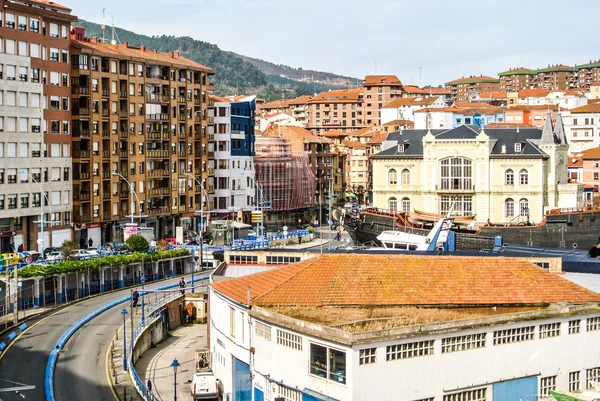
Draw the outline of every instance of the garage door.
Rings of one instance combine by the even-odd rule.
[[[536,401],[537,399],[536,394],[538,393],[537,388],[537,376],[530,377],[513,380],[493,384],[493,401]]]
[[[52,245],[50,246],[56,247],[60,247],[65,240],[71,240],[71,229],[62,229],[64,230],[60,230],[52,231]],[[49,246],[51,245],[47,245],[45,246]]]
[[[252,391],[250,370],[249,365],[233,357],[233,401],[252,401]]]

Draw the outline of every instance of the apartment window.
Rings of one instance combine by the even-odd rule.
[[[442,353],[447,353],[468,350],[473,349],[482,348],[486,346],[486,333],[478,333],[480,334],[475,334],[452,337],[442,339]]]
[[[587,331],[595,331],[600,330],[600,317],[594,317],[592,318],[588,318],[587,321]]]
[[[28,173],[29,169],[20,169],[18,175],[19,173],[19,182],[22,183],[27,183],[29,182],[29,178]],[[23,172],[20,171],[23,170]]]
[[[569,391],[573,392],[582,390],[581,389],[580,380],[580,373],[581,372],[578,371],[574,372],[570,372],[569,375]]]
[[[255,332],[257,336],[266,339],[266,340],[271,341],[271,327],[263,323],[256,321],[255,324]]]
[[[230,334],[232,338],[235,338],[235,311],[234,309],[230,307]]]
[[[8,197],[8,209],[16,209],[17,207],[17,195],[15,194],[9,194]]]
[[[586,388],[588,389],[593,387],[592,381],[593,382],[598,382],[600,379],[600,367],[594,367],[596,368],[587,369],[586,372]]]
[[[29,144],[27,143],[20,143],[19,146],[19,157],[21,158],[25,158],[29,157]]]
[[[9,80],[16,80],[16,66],[12,65],[6,65],[6,79]]]
[[[410,172],[408,169],[404,169],[401,173],[402,185],[410,185]],[[363,161],[359,161],[359,165],[363,164],[361,162]]]
[[[66,25],[62,25],[61,28],[61,35],[62,39],[68,39],[68,30]]]
[[[15,28],[15,15],[10,13],[6,13],[6,27],[9,28]]]
[[[31,71],[31,82],[35,83],[39,83],[40,81],[40,69],[36,68],[32,68]]]
[[[23,41],[19,41],[18,44],[18,54],[21,56],[28,56],[28,43]]]
[[[468,390],[451,394],[443,395],[443,401],[487,401],[487,389],[483,388],[484,389],[480,389]]]
[[[361,349],[359,352],[359,365],[373,364],[376,363],[376,352],[377,348],[370,348],[366,349]]]
[[[427,341],[422,341],[410,343],[399,344],[388,346],[386,348],[386,360],[390,361],[398,359],[403,359],[432,355],[434,351],[433,347],[434,343],[433,339]]]
[[[546,324],[540,325],[539,330],[539,338],[542,339],[547,338],[556,337],[560,336],[561,323],[553,323],[549,324]]]
[[[517,328],[494,331],[494,337],[493,344],[496,345],[508,344],[518,342],[533,340],[535,331],[535,326],[529,326],[525,327],[521,327]]]
[[[297,350],[302,351],[302,337],[282,330],[277,329],[277,344],[280,345]]]
[[[323,346],[310,343],[310,374],[329,380],[344,384],[346,379],[346,356],[345,352],[333,349]]]
[[[581,320],[579,319],[575,320],[569,321],[568,332],[570,334],[576,334],[580,333]]]
[[[58,48],[50,48],[50,61],[53,61],[58,62],[59,60],[59,52]]]
[[[8,169],[7,172],[7,180],[8,184],[13,184],[17,183],[17,170],[15,169]]]
[[[388,171],[388,183],[392,185],[398,184],[397,183],[397,173],[395,169],[392,169]]]
[[[549,377],[544,377],[540,379],[540,396],[544,397],[546,396],[550,396],[549,390],[556,390],[556,376],[551,376]]]
[[[58,38],[59,36],[59,29],[58,25],[54,23],[50,23],[50,30],[49,35],[54,38]]]
[[[35,58],[40,58],[40,45],[35,43],[30,43],[30,57]]]
[[[33,32],[38,33],[39,31],[39,20],[37,19],[30,18],[30,22],[29,20],[30,26],[30,31]]]
[[[29,194],[21,194],[20,197],[20,207],[23,208],[28,208],[29,206]]]
[[[520,185],[528,185],[528,172],[526,169],[522,169],[520,172]]]
[[[51,71],[50,74],[50,84],[55,86],[59,86],[60,84],[60,74],[57,72]]]

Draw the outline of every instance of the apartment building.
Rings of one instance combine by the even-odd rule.
[[[21,244],[28,250],[39,250],[51,246],[60,246],[63,241],[71,238],[71,227],[72,193],[70,144],[71,140],[69,37],[70,24],[77,19],[68,8],[56,3],[43,1],[0,0],[0,123],[0,131],[4,131],[3,140],[0,144],[1,159],[0,184],[0,243],[2,252],[8,251],[12,243],[16,249]],[[44,236],[40,238],[41,230],[40,224],[44,224]]]
[[[309,102],[312,97],[308,95],[304,95],[290,101],[289,103],[290,111],[295,120],[297,124],[301,126],[306,127],[308,123],[309,113]]]
[[[537,69],[521,68],[513,68],[498,74],[500,79],[500,86],[501,90],[510,92],[528,89],[565,90],[573,88],[589,88],[592,83],[600,79],[600,63],[593,62],[579,66],[568,66],[560,64],[553,65],[549,65],[545,68]]]
[[[472,97],[483,92],[493,92],[501,90],[500,87],[500,82],[498,79],[487,76],[479,75],[481,76],[476,76],[464,77],[445,83],[445,88],[449,91],[451,96],[454,101],[467,101]]]
[[[366,200],[365,196],[371,189],[371,175],[368,149],[368,145],[359,141],[353,141],[345,140],[344,144],[347,156],[346,159],[346,177],[347,187],[346,194],[354,194],[360,203],[364,204]]]
[[[595,103],[572,109],[563,115],[563,119],[567,136],[570,146],[570,152],[580,152],[600,146],[600,104]]]
[[[364,104],[364,89],[359,88],[357,89],[335,90],[324,92],[318,94],[308,101],[308,124],[306,128],[318,134],[334,129],[343,131],[357,129],[366,126],[366,120]]]
[[[196,227],[201,201],[208,210],[208,201],[193,178],[199,180],[209,194],[214,192],[214,118],[213,101],[209,99],[215,86],[209,81],[216,71],[179,56],[178,52],[163,53],[126,44],[115,45],[103,43],[86,37],[83,28],[78,27],[73,30],[72,49],[73,137],[74,213],[73,219],[80,230],[75,232],[76,238],[92,238],[96,244],[121,240],[121,227],[132,219],[153,228],[156,238],[174,235],[176,226]]]
[[[367,126],[374,125],[381,125],[381,109],[393,100],[402,97],[405,91],[400,80],[394,75],[367,75],[363,81],[364,95],[365,99],[364,106],[365,123]],[[414,90],[419,88],[413,87]]]
[[[234,101],[230,98],[213,97],[215,106],[215,189],[213,214],[225,216],[236,210],[244,223],[251,223],[251,212],[254,208],[255,200],[259,196],[256,192],[254,163],[255,149],[255,138],[254,134],[256,102],[255,97],[251,96]]]

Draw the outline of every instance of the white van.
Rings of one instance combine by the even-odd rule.
[[[201,371],[195,373],[192,377],[190,385],[191,394],[194,400],[218,400],[219,388],[219,381],[211,371]]]

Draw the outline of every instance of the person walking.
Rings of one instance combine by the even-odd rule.
[[[179,287],[182,289],[180,291],[182,295],[183,294],[185,293],[186,282],[184,278],[182,277],[179,283]]]
[[[90,237],[88,241],[88,249],[91,249],[93,246],[93,239]]]
[[[137,290],[134,290],[132,294],[133,308],[137,307],[138,300],[139,298],[139,294]]]

